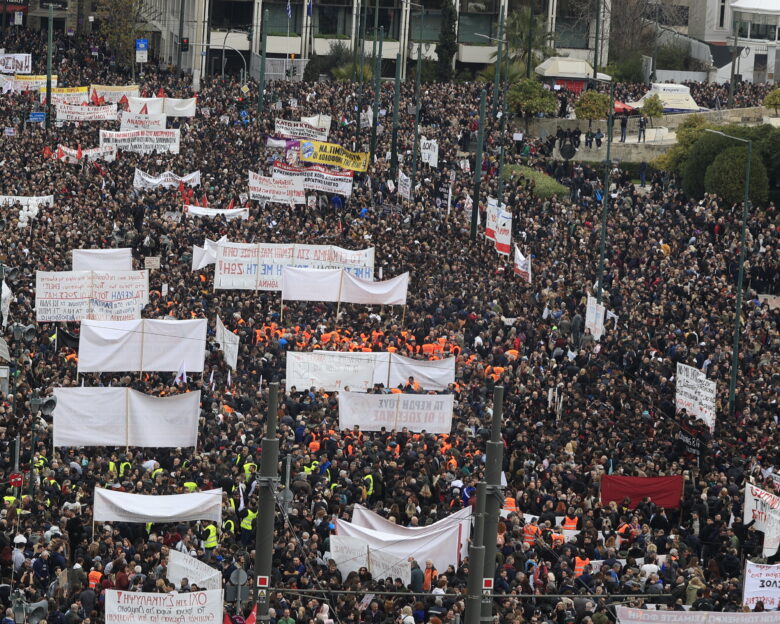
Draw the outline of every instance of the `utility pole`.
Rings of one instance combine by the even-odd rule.
[[[602,214],[600,238],[600,254],[598,274],[597,297],[597,302],[601,305],[602,298],[605,255],[607,220],[609,205],[609,182],[611,163],[611,147],[613,135],[614,113],[614,80],[610,85],[610,109],[608,117],[607,149],[605,163],[604,184],[602,202]]]
[[[532,61],[534,28],[534,1],[531,0],[529,4],[529,22],[528,35],[526,67],[527,73],[527,78],[531,78]]]
[[[500,208],[503,201],[503,176],[505,152],[505,147],[506,119],[507,115],[506,106],[506,93],[504,93],[502,104],[502,112],[500,130],[500,150],[498,175],[497,190],[498,202]]]
[[[486,458],[486,469],[487,497],[485,505],[485,515],[483,536],[484,552],[483,578],[495,579],[496,559],[496,538],[500,511],[503,506],[503,496],[501,492],[501,477],[503,461],[503,445],[502,432],[504,387],[500,385],[495,387],[493,403],[493,417],[491,431],[491,440],[487,443]],[[482,616],[484,622],[492,619],[493,599],[482,602]]]
[[[365,27],[367,8],[367,2],[360,18],[359,33],[358,38],[361,46],[360,55],[360,62],[358,75],[359,77],[359,85],[358,98],[356,110],[355,142],[354,151],[361,151],[359,146],[360,142],[361,116],[363,101],[363,88],[365,61],[364,57],[365,47],[365,41],[360,37],[361,32],[365,38]]]
[[[267,42],[267,24],[269,13],[268,8],[264,12],[261,24],[261,54],[260,75],[259,84],[258,109],[260,114],[264,113],[265,87],[266,52]]]
[[[416,187],[416,181],[419,145],[419,127],[420,121],[421,99],[420,91],[421,87],[422,49],[423,26],[425,19],[425,9],[421,6],[422,16],[420,22],[418,39],[417,62],[415,84],[415,116],[414,139],[412,162],[411,185],[413,194]]]
[[[184,27],[185,5],[185,0],[180,0],[180,6],[178,32],[179,43],[177,53],[177,67],[181,75],[182,69],[182,40]]]
[[[593,80],[597,80],[598,76],[598,69],[600,58],[600,43],[601,11],[601,0],[596,0],[596,18],[594,38],[594,52],[593,75]]]
[[[268,589],[262,591],[258,586],[257,577],[271,577],[274,542],[275,499],[277,487],[279,481],[278,468],[279,444],[277,436],[278,401],[278,382],[271,382],[269,386],[269,394],[266,432],[261,444],[261,454],[260,477],[258,478],[259,494],[256,523],[255,556],[255,602],[257,609],[257,620],[267,621],[269,608]]]
[[[397,149],[398,135],[399,111],[400,99],[401,55],[399,52],[396,57],[396,65],[392,125],[391,154],[391,176],[394,180],[397,176],[398,162],[398,153]]]
[[[358,46],[361,42],[360,37],[360,24],[361,6],[360,1],[357,6],[358,32],[356,33],[355,42],[353,46],[353,60],[352,83],[356,82],[357,74],[357,54]]]
[[[467,593],[465,619],[465,624],[480,624],[482,604],[482,581],[484,577],[484,557],[485,553],[484,542],[484,524],[487,487],[485,481],[479,481],[476,487],[476,508],[474,516],[474,529],[472,537],[472,544],[469,551],[470,572],[467,582]]]
[[[53,5],[51,1],[48,4],[48,27],[47,60],[46,98],[46,121],[45,126],[47,133],[50,128],[51,122],[51,104],[52,82],[52,59],[53,37]]]
[[[379,53],[374,60],[374,104],[373,108],[371,137],[370,148],[370,162],[373,162],[375,156],[377,137],[377,128],[380,105],[381,87],[381,59],[384,36],[384,27],[382,26],[379,31]]]
[[[497,60],[495,66],[492,105],[492,117],[495,118],[497,114],[501,76],[502,56],[502,51],[504,24],[504,14],[503,9],[500,9],[497,48]]]
[[[374,13],[374,33],[372,50],[372,54],[375,59],[377,55],[377,35],[379,28],[379,0],[376,0],[375,4]]]
[[[472,206],[470,239],[476,242],[477,234],[477,222],[479,206],[482,171],[483,150],[486,106],[486,91],[482,88],[480,102],[480,117],[476,151],[474,195]]]
[[[740,21],[736,19],[736,12],[733,17],[734,21],[734,41],[732,55],[732,62],[730,78],[728,101],[728,107],[732,109],[734,101],[735,79],[737,58],[739,53],[738,45],[739,25]]]

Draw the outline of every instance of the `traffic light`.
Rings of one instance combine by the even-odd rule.
[[[251,25],[248,28],[247,35],[247,39],[250,43],[252,40],[253,32],[253,28]]]
[[[189,51],[189,38],[184,36],[181,40],[181,52],[185,52]]]

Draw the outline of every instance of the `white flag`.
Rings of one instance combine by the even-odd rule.
[[[231,370],[229,367],[227,375],[227,386],[230,387],[232,386]]]
[[[11,290],[3,280],[0,294],[0,313],[2,316],[2,326],[4,327],[7,325],[12,295]]]
[[[526,258],[520,251],[519,247],[515,243],[514,250],[515,248],[514,261],[514,272],[530,284],[532,275],[531,270],[531,260],[530,256]]]
[[[175,384],[187,383],[187,375],[186,371],[185,362],[182,360],[179,370],[175,379]]]

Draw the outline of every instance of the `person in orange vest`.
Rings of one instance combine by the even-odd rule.
[[[541,530],[538,524],[538,519],[534,517],[531,522],[526,524],[523,529],[523,541],[530,547],[534,546],[537,538],[541,537]]]
[[[586,557],[584,550],[580,548],[578,555],[575,556],[574,561],[574,576],[577,577],[581,576],[585,572],[585,567],[590,564],[590,559]]]
[[[577,530],[579,527],[579,517],[577,516],[573,507],[569,507],[568,511],[566,515],[562,524],[563,531],[572,530]]]
[[[89,588],[96,589],[100,582],[103,576],[102,571],[102,563],[95,563],[88,575]]]
[[[438,577],[438,572],[435,567],[432,560],[427,560],[423,574],[423,590],[427,592],[431,591]]]

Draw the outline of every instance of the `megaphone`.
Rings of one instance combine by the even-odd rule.
[[[41,402],[40,409],[41,413],[45,416],[50,416],[53,412],[56,407],[57,401],[56,397],[48,397]]]
[[[26,606],[28,624],[37,624],[46,619],[48,612],[48,600],[42,600],[34,603],[28,603]]]

